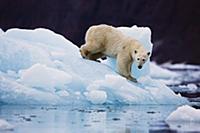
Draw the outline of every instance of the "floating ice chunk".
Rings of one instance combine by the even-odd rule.
[[[196,91],[198,88],[195,84],[191,83],[186,85],[188,86],[186,87],[188,87],[190,91]]]
[[[179,107],[168,116],[165,121],[169,125],[170,129],[179,130],[177,131],[184,132],[199,132],[200,130],[200,125],[199,127],[200,121],[200,110],[198,109],[196,109],[188,105],[184,105],[184,106]]]
[[[71,82],[71,76],[65,72],[57,69],[48,67],[45,65],[40,64],[36,64],[31,67],[25,70],[20,71],[20,77],[19,81],[22,83],[31,87],[41,88],[45,89],[49,89],[51,90],[57,87],[60,88],[64,87],[67,84]]]
[[[166,121],[170,121],[183,122],[200,122],[200,110],[198,109],[196,109],[188,105],[184,105],[180,107],[179,107],[166,118]]]
[[[14,126],[9,123],[5,120],[4,119],[0,119],[0,131],[5,130],[13,130],[14,128]]]
[[[185,85],[180,85],[177,87],[182,88],[187,88],[187,86]]]
[[[88,94],[86,91],[85,95],[90,102],[94,104],[102,104],[106,102],[107,96],[107,95],[105,91],[97,90],[91,90],[93,91],[89,91]]]

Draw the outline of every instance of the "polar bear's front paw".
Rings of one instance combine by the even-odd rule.
[[[101,63],[101,61],[96,59],[97,60],[93,60],[100,63]]]
[[[137,79],[131,76],[130,75],[127,79],[133,82],[138,83]]]

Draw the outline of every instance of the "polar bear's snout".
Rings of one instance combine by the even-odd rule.
[[[143,67],[140,65],[137,67],[140,69]]]

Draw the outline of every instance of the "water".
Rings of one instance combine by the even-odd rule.
[[[176,109],[176,106],[130,106],[119,106],[103,105],[86,107],[60,106],[15,106],[5,105],[1,106],[0,113],[1,118],[8,120],[11,124],[15,125],[14,131],[6,131],[4,132],[27,133],[35,133],[39,132],[44,133],[76,133],[81,132],[90,133],[99,132],[97,133],[107,132],[118,133],[141,132],[154,132],[164,130],[169,130],[169,126],[163,121],[172,111]]]
[[[6,119],[10,123],[16,127],[12,130],[0,131],[0,132],[5,133],[81,133],[102,133],[106,132],[111,133],[142,133],[148,132],[152,133],[185,132],[192,132],[192,133],[200,131],[200,123],[171,123],[170,125],[165,122],[166,117],[173,111],[178,107],[174,105],[147,105],[149,106],[141,105],[130,105],[132,106],[124,105],[120,105],[116,106],[110,105],[101,105],[79,106],[40,106],[28,105],[24,106],[10,105],[0,105],[0,118]],[[191,70],[183,71],[177,70],[184,75],[184,78],[177,79],[183,81],[178,84],[169,85],[176,93],[180,93],[185,96],[189,99],[191,105],[197,108],[200,108],[200,102],[199,89],[200,84],[197,82],[199,77],[196,70],[195,71]],[[198,88],[197,90],[190,90],[186,87],[179,87],[184,85],[187,86],[188,83],[194,83]],[[195,73],[194,75],[191,73]]]

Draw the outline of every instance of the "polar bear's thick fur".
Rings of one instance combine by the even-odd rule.
[[[136,82],[137,80],[133,77],[131,75],[131,66],[134,60],[135,61],[136,61],[138,68],[141,69],[143,65],[147,60],[149,58],[150,52],[147,52],[144,48],[140,43],[140,42],[134,39],[124,35],[123,33],[112,26],[101,24],[103,25],[92,26],[87,30],[85,38],[85,44],[81,46],[80,51],[82,57],[88,59],[97,61],[96,60],[99,58],[106,56],[112,57],[117,59],[117,69],[119,74],[132,81]]]

